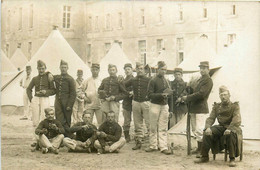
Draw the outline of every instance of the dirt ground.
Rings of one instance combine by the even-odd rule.
[[[32,124],[30,120],[22,121],[18,119],[22,116],[20,115],[8,114],[2,111],[1,116],[1,166],[3,170],[35,170],[42,169],[40,170],[59,169],[63,170],[78,169],[76,170],[87,169],[147,169],[151,170],[156,169],[164,170],[165,169],[201,169],[201,170],[227,169],[260,170],[260,152],[250,151],[244,151],[244,157],[242,162],[237,161],[237,168],[229,168],[227,163],[224,162],[224,155],[218,155],[214,162],[211,155],[210,162],[202,165],[194,164],[195,156],[187,156],[185,147],[177,146],[174,149],[174,155],[166,156],[159,152],[147,153],[144,150],[148,144],[144,143],[142,150],[134,151],[131,149],[134,145],[133,141],[127,144],[121,149],[119,153],[98,155],[94,153],[89,154],[85,153],[68,153],[66,147],[61,147],[59,155],[49,154],[43,154],[39,151],[35,152],[30,152],[32,139]]]

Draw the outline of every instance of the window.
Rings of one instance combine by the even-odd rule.
[[[139,52],[140,62],[146,64],[146,41],[145,40],[142,40],[138,41],[138,46]]]
[[[144,9],[141,9],[141,20],[140,25],[145,25],[145,16]]]
[[[92,17],[90,15],[88,18],[88,31],[92,31]]]
[[[33,28],[33,11],[34,13],[33,9],[33,5],[30,5],[29,18],[29,28]]]
[[[18,30],[21,30],[22,28],[22,17],[23,13],[22,12],[22,8],[19,8],[19,25]]]
[[[105,53],[106,55],[109,51],[111,47],[111,43],[105,43]]]
[[[9,44],[6,44],[6,50],[5,48],[6,52],[6,56],[9,57]]]
[[[177,38],[177,63],[179,64],[183,61],[184,57],[184,39],[182,38]]]
[[[112,29],[111,28],[111,21],[110,14],[107,14],[106,17],[106,27],[104,27],[108,30]]]
[[[158,23],[162,23],[162,7],[158,7]]]
[[[181,4],[179,4],[179,21],[183,21],[183,9]]]
[[[11,14],[10,10],[8,10],[7,15],[6,28],[7,33],[9,30],[10,32],[10,24]]]
[[[236,34],[228,34],[228,37],[227,44],[230,45],[234,42],[236,38]]]
[[[232,8],[231,15],[236,15],[236,5],[232,5]]]
[[[118,41],[119,46],[122,48],[122,42]]]
[[[120,11],[118,14],[118,27],[121,28],[123,27],[122,14]]]
[[[162,46],[164,46],[163,43],[163,39],[157,39],[157,51],[158,55],[159,55],[164,47]]]
[[[95,19],[95,30],[98,30],[99,25],[98,24],[98,16],[96,16]]]
[[[87,60],[88,62],[91,58],[91,44],[87,44],[87,49],[86,50],[87,56],[86,54],[87,58]]]
[[[17,48],[21,48],[22,46],[22,44],[21,43],[17,43]]]
[[[207,18],[207,8],[205,2],[204,1],[203,6],[202,10],[203,8],[202,14],[202,18]]]
[[[32,46],[32,42],[28,42],[28,50],[29,58],[31,58]]]
[[[71,7],[69,6],[64,6],[63,9],[63,28],[70,28],[71,14]]]

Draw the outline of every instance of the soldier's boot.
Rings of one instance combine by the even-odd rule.
[[[203,157],[202,157],[197,160],[194,161],[194,163],[205,163],[209,161],[209,157],[207,156]]]
[[[140,140],[136,140],[136,145],[131,149],[133,150],[137,150],[141,149],[142,144]]]
[[[129,143],[131,139],[130,138],[129,131],[124,131],[124,135],[125,137],[126,143]]]
[[[198,154],[199,156],[200,154],[201,150],[202,142],[197,142],[197,149],[191,152],[192,154],[196,154],[196,158]],[[201,157],[197,157],[199,158]]]
[[[229,167],[236,167],[235,158],[230,158]]]
[[[196,158],[201,158],[203,156],[201,154],[202,142],[198,142],[198,150],[197,148],[198,152],[196,155]]]

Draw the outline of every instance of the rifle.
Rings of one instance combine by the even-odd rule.
[[[187,139],[187,155],[190,155],[191,153],[191,138],[190,123],[190,103],[187,103],[188,112],[187,115],[187,125],[186,129]],[[187,88],[188,95],[189,94],[193,93],[191,92],[193,91],[189,88]]]

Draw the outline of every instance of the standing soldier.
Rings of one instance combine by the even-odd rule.
[[[127,143],[130,142],[130,137],[129,133],[131,121],[132,107],[132,96],[131,92],[132,90],[132,86],[130,86],[125,89],[130,93],[130,95],[125,97],[123,101],[122,108],[123,106],[123,110],[124,122],[123,127],[125,138]],[[134,77],[133,74],[132,64],[128,63],[124,65],[124,68],[126,76],[123,82],[126,82]]]
[[[75,102],[73,106],[72,119],[72,124],[74,124],[78,122],[82,121],[82,117],[84,105],[84,98],[85,96],[83,91],[80,87],[84,79],[83,78],[83,70],[77,70],[77,79],[75,80],[76,90],[76,98]]]
[[[187,109],[187,104],[181,101],[181,97],[187,95],[186,88],[186,82],[184,82],[182,78],[183,74],[183,70],[180,68],[175,68],[174,71],[174,77],[175,77],[174,81],[171,82],[171,87],[173,91],[172,100],[171,104],[170,102],[169,104],[173,111],[173,115],[171,119],[170,118],[169,129],[180,121],[188,110]]]
[[[148,134],[149,132],[149,107],[150,103],[148,98],[147,97],[147,89],[150,79],[151,78],[146,77],[145,74],[144,69],[144,65],[140,63],[136,63],[136,68],[137,76],[127,81],[125,81],[125,86],[127,87],[132,86],[133,90],[133,107],[132,105],[133,110],[133,114],[135,129],[135,136],[136,146],[132,148],[134,150],[141,149],[142,140],[144,136],[143,135],[143,120],[145,120],[145,123],[147,128]]]
[[[103,122],[104,116],[101,110],[101,104],[100,100],[98,96],[98,88],[101,84],[101,80],[102,81],[99,77],[100,65],[95,63],[92,63],[91,68],[92,77],[89,78],[82,83],[81,88],[85,94],[84,101],[85,99],[85,108],[91,115],[91,123],[93,122],[93,118],[94,114],[95,113],[98,125],[99,127]]]
[[[189,111],[191,114],[191,120],[192,130],[196,137],[196,139],[198,143],[198,148],[196,152],[194,153],[200,153],[203,134],[203,126],[205,121],[207,117],[207,113],[209,113],[208,104],[207,102],[208,98],[213,86],[213,82],[209,74],[209,63],[208,61],[204,61],[199,63],[200,71],[201,77],[200,77],[196,86],[194,90],[193,88],[193,93],[182,97],[182,101],[190,103],[189,104]]]
[[[168,80],[166,80],[165,76],[167,69],[166,63],[162,61],[158,61],[158,74],[156,77],[152,78],[148,86],[148,98],[149,96],[151,102],[149,115],[150,117],[150,144],[149,148],[146,149],[146,152],[151,152],[159,150],[157,149],[159,148],[163,154],[164,154],[168,155],[172,153],[168,150],[167,139],[167,133],[168,123],[169,111],[168,100],[171,99],[172,91],[170,88],[170,85]],[[170,107],[170,111],[171,113],[171,109]]]
[[[103,113],[106,114],[112,111],[115,113],[115,121],[118,122],[119,114],[119,105],[120,107],[119,101],[123,99],[128,93],[125,89],[123,83],[119,82],[117,75],[117,68],[115,65],[109,64],[108,67],[108,71],[110,76],[102,80],[102,82],[99,88],[98,89],[98,93],[101,100],[103,100],[101,106]]]
[[[24,89],[23,99],[24,107],[24,114],[22,118],[19,119],[21,120],[26,120],[31,119],[31,117],[30,103],[26,90],[29,85],[29,84],[31,81],[31,70],[32,72],[31,66],[26,66],[26,76],[23,77],[20,82],[20,86]]]
[[[54,103],[55,109],[55,113],[56,119],[60,121],[64,128],[65,132],[65,134],[64,132],[65,137],[71,137],[71,132],[70,134],[69,129],[71,124],[71,120],[72,110],[76,97],[76,93],[75,82],[73,78],[67,73],[68,69],[68,63],[62,60],[61,60],[60,64],[60,68],[61,74],[59,75],[55,75],[54,77],[56,88],[56,92],[55,105]]]

